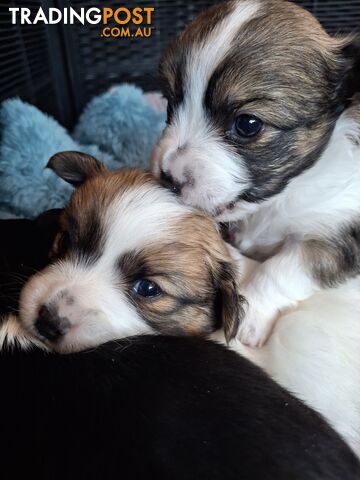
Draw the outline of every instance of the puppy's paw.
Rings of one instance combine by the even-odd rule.
[[[261,348],[266,342],[271,332],[275,319],[267,319],[261,318],[259,314],[255,314],[254,318],[245,318],[239,328],[237,338],[245,345],[254,348]]]
[[[258,308],[258,306],[265,307],[260,302],[262,300],[254,296],[248,295],[244,291],[244,295],[248,303],[244,317],[238,331],[237,338],[245,345],[254,348],[260,348],[265,344],[269,336],[279,313],[277,309],[270,306],[267,308]]]

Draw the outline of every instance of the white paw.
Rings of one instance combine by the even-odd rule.
[[[244,345],[255,348],[256,347],[260,348],[264,345],[270,335],[272,329],[278,315],[277,309],[270,307],[264,310],[257,308],[257,303],[262,301],[253,297],[249,296],[244,295],[248,302],[248,306],[246,310],[245,316],[240,325],[238,332],[237,337]]]

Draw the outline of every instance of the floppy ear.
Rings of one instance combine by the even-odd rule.
[[[226,341],[228,342],[236,336],[239,326],[244,315],[244,309],[243,307],[246,302],[245,298],[239,294],[238,289],[236,272],[233,265],[230,261],[223,260],[219,262],[215,278],[215,285],[217,292],[215,309],[224,331]]]
[[[360,92],[360,36],[358,36],[350,39],[345,45],[342,52],[346,62],[345,72],[344,70],[343,74],[343,97],[346,103],[349,103],[351,99],[356,93]]]
[[[46,167],[52,170],[61,178],[74,186],[78,186],[88,179],[104,172],[107,171],[106,167],[99,161],[90,155],[84,153],[73,151],[67,151],[63,152],[59,152],[51,157]]]

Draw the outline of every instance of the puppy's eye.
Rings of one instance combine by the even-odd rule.
[[[262,128],[263,124],[261,120],[254,116],[246,114],[240,114],[236,119],[233,127],[236,134],[241,137],[245,138],[249,138],[253,137],[259,133]]]
[[[133,291],[137,294],[143,297],[148,298],[153,298],[159,296],[162,292],[161,288],[154,282],[150,280],[146,279],[140,279],[136,281],[135,282],[133,286]]]

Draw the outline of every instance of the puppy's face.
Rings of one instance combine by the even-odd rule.
[[[49,166],[62,177],[77,186],[68,205],[62,214],[60,231],[53,247],[53,260],[49,267],[32,278],[21,294],[20,320],[31,333],[45,342],[48,347],[63,352],[78,350],[98,344],[108,340],[136,334],[155,332],[177,335],[206,335],[223,324],[228,339],[235,333],[241,307],[235,284],[230,257],[216,227],[210,219],[179,203],[171,193],[159,186],[150,174],[134,170],[125,170],[110,174],[96,159],[82,154],[69,152],[53,156]]]
[[[283,1],[239,0],[222,3],[210,9],[196,19],[168,49],[163,58],[160,69],[164,84],[164,93],[168,100],[168,124],[153,154],[153,171],[179,193],[185,202],[204,209],[221,220],[237,219],[247,212],[256,209],[256,204],[280,192],[292,178],[300,174],[314,163],[326,145],[337,117],[344,107],[346,81],[352,62],[343,52],[345,41],[329,37],[313,16],[295,5]]]

